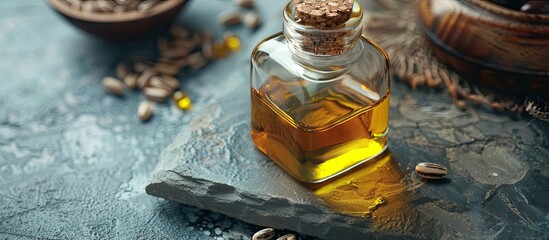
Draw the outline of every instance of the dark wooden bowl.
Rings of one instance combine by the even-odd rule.
[[[154,7],[145,12],[131,12],[119,14],[93,13],[89,14],[85,14],[68,6],[60,1],[54,0],[48,0],[49,5],[71,23],[80,29],[103,39],[117,41],[123,41],[132,39],[163,28],[171,24],[188,0],[177,0],[163,1]]]
[[[418,7],[421,26],[431,43],[432,49],[437,58],[449,65],[457,72],[464,77],[478,82],[503,93],[532,93],[545,96],[549,95],[549,14],[530,14],[506,8],[484,0],[420,0]]]

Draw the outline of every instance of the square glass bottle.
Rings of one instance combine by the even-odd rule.
[[[285,8],[283,13],[284,31],[270,37],[259,43],[252,53],[251,76],[251,132],[252,140],[259,149],[292,176],[304,182],[321,182],[344,172],[383,153],[387,147],[387,139],[389,115],[390,78],[388,56],[378,45],[361,36],[363,15],[360,6],[355,2],[349,19],[344,23],[334,27],[322,28],[304,24],[297,18],[291,1]]]

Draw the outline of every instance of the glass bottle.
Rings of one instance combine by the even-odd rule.
[[[321,182],[344,172],[383,153],[387,147],[387,140],[389,113],[390,74],[387,54],[376,44],[361,36],[363,15],[360,6],[355,1],[350,19],[338,26],[326,29],[321,29],[300,23],[295,17],[293,4],[291,1],[285,8],[283,13],[284,31],[268,38],[257,45],[252,54],[251,76],[251,137],[257,148],[274,161],[293,177],[306,182]]]

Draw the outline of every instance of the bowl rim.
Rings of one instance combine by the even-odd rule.
[[[109,23],[126,22],[138,20],[158,15],[168,11],[184,3],[189,0],[178,0],[162,1],[152,8],[144,12],[132,11],[132,12],[117,14],[104,13],[100,13],[84,14],[80,11],[72,8],[66,4],[56,0],[47,0],[50,6],[62,14],[69,17],[83,21],[94,22]]]
[[[549,14],[531,13],[527,13],[508,8],[499,5],[490,1],[482,0],[468,0],[478,6],[486,10],[499,15],[511,18],[517,20],[533,23],[545,23],[545,24],[549,23]]]

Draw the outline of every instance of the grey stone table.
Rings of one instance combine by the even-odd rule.
[[[129,56],[152,54],[155,44],[151,39],[124,45],[118,45],[102,42],[78,31],[58,16],[41,0],[0,1],[0,239],[243,239],[247,239],[259,228],[223,215],[150,196],[145,193],[145,187],[150,173],[158,162],[160,153],[186,125],[190,116],[170,105],[160,105],[154,118],[146,124],[140,124],[135,115],[140,96],[137,92],[128,93],[122,98],[115,98],[105,94],[99,83],[103,76],[113,73],[117,62]],[[209,65],[201,71],[184,73],[183,83],[198,107],[224,91],[212,88],[237,66],[241,67],[249,48],[237,55]],[[243,28],[225,29],[218,25],[214,16],[219,12],[232,6],[232,1],[200,0],[191,2],[177,21],[193,29],[209,28],[217,33],[219,39],[225,30],[232,30],[242,36],[245,44],[249,47],[252,36],[267,35],[261,30],[253,33]],[[259,6],[265,16],[278,19],[278,12],[266,12],[268,1]]]
[[[105,94],[98,83],[102,76],[113,73],[115,64],[128,56],[153,54],[154,41],[145,40],[122,46],[96,40],[73,29],[46,7],[42,1],[1,1],[0,6],[0,173],[0,239],[209,239],[213,238],[246,239],[259,227],[235,219],[327,238],[399,237],[412,238],[549,238],[548,168],[549,126],[538,121],[513,115],[509,116],[481,109],[457,111],[443,92],[414,91],[394,81],[391,109],[390,155],[365,165],[357,171],[323,186],[303,186],[290,178],[253,148],[248,137],[248,56],[254,43],[280,29],[280,10],[284,1],[260,1],[259,8],[267,22],[256,33],[240,28],[233,28],[244,40],[243,52],[228,59],[212,63],[200,71],[183,73],[182,84],[195,100],[194,109],[187,114],[170,105],[160,105],[154,118],[146,124],[139,123],[134,114],[140,97],[137,93],[128,93],[122,98],[114,98]],[[219,35],[226,30],[215,23],[215,14],[231,6],[231,1],[197,0],[177,20],[194,29],[211,28]],[[412,173],[413,165],[424,160],[439,162],[448,166],[452,173],[446,181],[423,182]],[[151,194],[185,203],[184,205],[147,195],[144,188]]]

